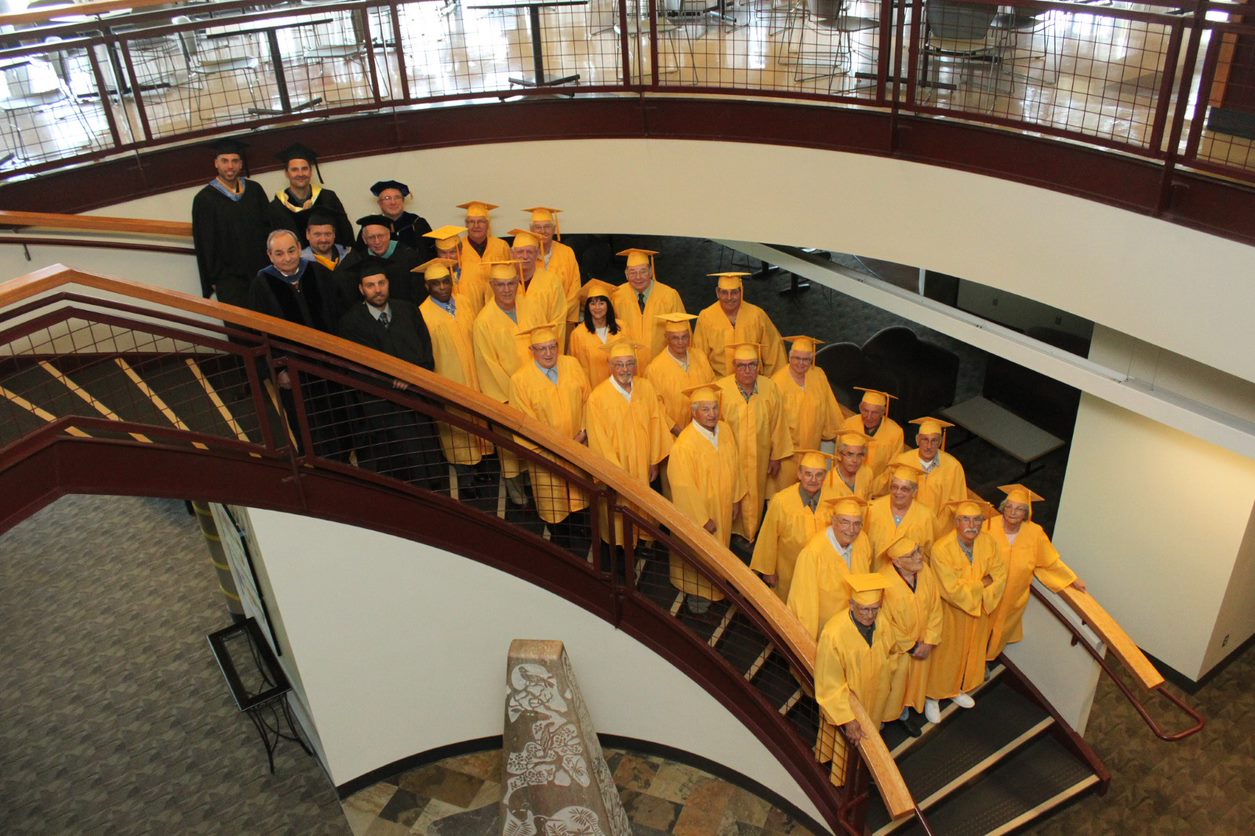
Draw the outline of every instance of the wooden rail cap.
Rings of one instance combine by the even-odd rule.
[[[158,235],[191,238],[192,228],[189,222],[168,221],[117,217],[0,210],[0,226],[25,227],[37,227],[68,230]]]
[[[1081,592],[1072,587],[1067,587],[1058,594],[1068,605],[1102,640],[1113,654],[1126,666],[1143,686],[1149,689],[1157,688],[1165,682],[1164,678],[1131,638],[1107,611],[1088,592]]]

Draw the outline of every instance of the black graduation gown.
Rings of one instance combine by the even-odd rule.
[[[394,300],[407,301],[417,306],[427,297],[425,283],[411,270],[422,262],[418,253],[399,241],[392,255],[384,260],[370,254],[362,244],[354,248],[342,258],[334,273],[340,299],[340,309],[343,314],[363,302],[359,287],[364,261],[370,258],[384,262],[384,273],[389,281],[389,297]]]
[[[270,268],[264,269],[257,274],[249,288],[248,307],[252,310],[332,334],[339,315],[337,293],[331,272],[318,262],[302,261],[304,271],[296,287],[286,281]]]
[[[193,239],[203,296],[207,298],[216,292],[219,301],[242,306],[246,305],[248,288],[257,272],[267,266],[266,239],[270,231],[265,193],[258,184],[250,180],[243,180],[244,187],[241,199],[234,201],[209,184],[194,196],[192,208]]]
[[[423,237],[425,233],[431,232],[433,227],[422,217],[407,211],[391,222],[392,238],[404,244],[414,250],[419,254],[418,264],[424,263],[437,255],[432,239]]]
[[[277,194],[268,205],[268,221],[272,230],[287,229],[297,233],[301,246],[307,246],[306,231],[310,216],[316,213],[328,214],[335,219],[336,243],[351,247],[354,242],[354,232],[342,203],[333,190],[322,188],[309,208],[294,212],[283,203]]]

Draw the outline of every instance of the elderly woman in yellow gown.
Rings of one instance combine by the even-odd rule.
[[[1001,514],[990,519],[985,527],[1007,557],[1007,583],[1002,599],[991,615],[989,644],[986,657],[988,661],[996,660],[1008,644],[1020,641],[1023,636],[1022,618],[1030,596],[1031,584],[1034,576],[1054,593],[1071,586],[1082,592],[1086,591],[1085,585],[1063,561],[1041,526],[1031,520],[1031,503],[1044,499],[1023,485],[1014,484],[999,487],[1007,496],[1001,506]]]

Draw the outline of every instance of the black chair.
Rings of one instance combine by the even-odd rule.
[[[953,403],[957,386],[959,359],[953,352],[922,340],[908,327],[892,326],[877,333],[864,344],[863,351],[869,361],[885,369],[900,381],[897,389],[885,389],[899,397],[893,408],[893,414],[900,423],[926,415],[935,415],[940,409]]]
[[[853,387],[872,388],[896,394],[900,387],[898,375],[869,359],[862,348],[853,343],[842,342],[823,345],[816,354],[815,363],[826,375],[836,397],[841,404],[852,411],[856,411],[863,395]]]

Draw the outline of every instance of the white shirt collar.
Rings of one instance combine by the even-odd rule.
[[[708,441],[717,449],[718,447],[718,425],[713,432],[708,430],[695,421],[692,421],[691,424],[698,433]]]

